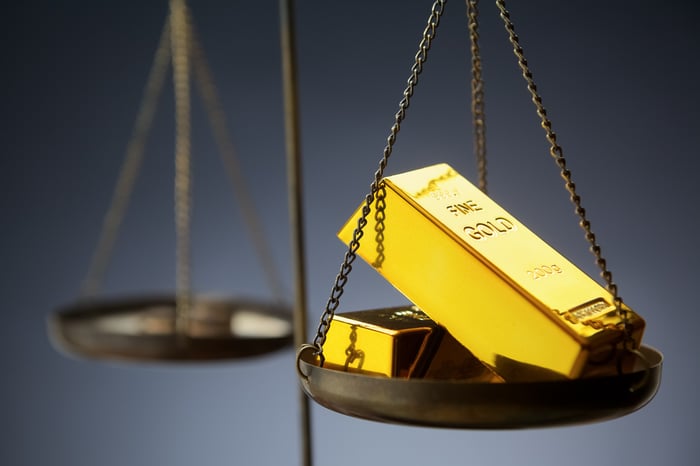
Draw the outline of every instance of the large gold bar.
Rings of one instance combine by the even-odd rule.
[[[532,379],[533,369],[553,377],[577,378],[589,364],[612,354],[621,344],[623,337],[622,324],[608,291],[542,240],[515,218],[445,163],[383,178],[384,205],[378,208],[376,200],[357,253],[420,309],[445,328],[463,345],[507,380]],[[636,313],[625,307],[635,346],[640,344],[645,324]],[[359,208],[337,234],[342,241],[350,242],[360,213]]]
[[[456,379],[478,382],[502,382],[501,378],[495,374],[457,341],[443,328],[414,306],[341,313],[334,316],[323,347],[325,361],[324,366],[332,369],[374,375],[403,378]]]

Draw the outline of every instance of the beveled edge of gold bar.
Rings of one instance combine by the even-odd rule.
[[[362,311],[352,311],[334,314],[333,320],[340,321],[383,333],[392,335],[400,333],[405,330],[412,330],[421,328],[434,329],[438,324],[431,319],[422,311],[413,305],[408,305],[404,306],[400,306]],[[373,322],[366,320],[359,320],[360,317],[375,316],[374,312],[382,312],[387,310],[387,315],[386,319],[377,319]],[[419,327],[402,319],[402,317],[409,317],[408,312],[415,323],[420,322],[424,323],[426,327]]]

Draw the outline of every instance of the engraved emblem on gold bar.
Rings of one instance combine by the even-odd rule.
[[[532,371],[513,370],[517,366],[539,368],[544,373],[573,378],[581,376],[592,354],[610,353],[623,337],[622,326],[608,291],[536,235],[518,220],[445,163],[384,178],[382,188],[385,197],[380,215],[369,215],[358,254],[420,309],[450,332],[459,342],[506,379],[518,380]],[[635,344],[639,345],[645,325],[643,319],[626,307],[629,312],[629,323]],[[360,213],[359,208],[338,233],[341,240],[349,243]]]

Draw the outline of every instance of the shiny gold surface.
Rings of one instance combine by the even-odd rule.
[[[324,367],[343,371],[391,377],[411,378],[454,379],[488,382],[502,382],[501,378],[476,358],[442,327],[438,325],[420,310],[412,306],[343,313],[334,316],[324,347]]]
[[[422,379],[441,380],[456,380],[467,383],[503,383],[504,379],[474,356],[471,352],[462,345],[448,332],[441,326],[442,336],[425,370],[422,375]]]
[[[421,312],[408,307],[342,313],[334,316],[324,347],[325,367],[341,370],[393,377],[409,377],[414,375],[425,359],[431,336],[439,331],[438,325]]]
[[[384,178],[385,207],[380,217],[382,224],[377,229],[376,202],[368,221],[358,254],[408,298],[434,320],[445,327],[457,340],[508,380],[520,380],[532,377],[533,372],[522,367],[537,368],[541,378],[579,377],[590,360],[605,358],[622,339],[621,323],[609,292],[537,236],[445,163]],[[630,310],[629,321],[635,343],[640,344],[645,322]],[[337,234],[344,242],[349,242],[360,212],[359,208]]]

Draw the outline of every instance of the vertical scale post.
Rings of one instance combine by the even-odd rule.
[[[185,0],[170,0],[170,22],[174,85],[175,91],[176,136],[175,145],[175,211],[176,233],[176,301],[175,326],[181,344],[185,335],[190,303],[191,284],[190,279],[190,212],[191,206],[190,145],[190,88],[187,13]]]
[[[299,347],[306,342],[306,276],[303,222],[302,177],[301,168],[301,153],[299,137],[298,106],[294,23],[293,10],[293,0],[280,0],[280,22],[285,132],[285,141],[287,160],[288,190],[292,248],[295,283],[294,324],[294,333],[295,347]],[[302,439],[302,466],[312,466],[312,450],[309,400],[303,391],[298,391]]]

